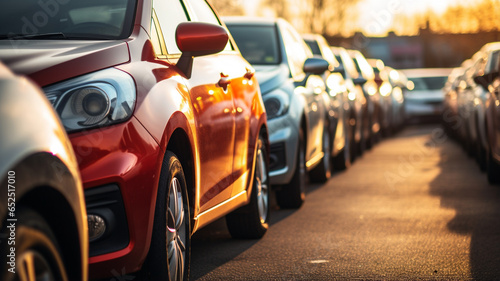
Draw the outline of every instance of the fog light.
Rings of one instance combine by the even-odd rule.
[[[89,214],[88,217],[88,222],[89,242],[90,242],[94,241],[100,238],[105,233],[106,229],[106,224],[105,220],[101,217],[97,215]]]

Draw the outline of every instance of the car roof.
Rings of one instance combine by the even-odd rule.
[[[404,69],[402,70],[404,74],[408,77],[435,77],[448,76],[451,72],[453,68],[417,68],[415,69]]]
[[[230,24],[234,25],[236,24],[253,25],[261,25],[268,26],[275,25],[279,19],[277,18],[270,18],[256,17],[234,16],[230,16],[228,17],[222,17],[222,22],[223,20],[226,24]]]

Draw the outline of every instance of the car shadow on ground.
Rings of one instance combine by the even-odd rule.
[[[441,207],[455,210],[455,216],[447,224],[447,228],[450,232],[470,237],[470,269],[471,277],[475,280],[498,280],[500,276],[500,186],[495,186],[488,184],[485,174],[480,171],[473,158],[468,157],[458,144],[451,139],[446,139],[453,145],[437,146],[440,151],[440,158],[439,165],[442,172],[430,183],[430,194],[439,197]]]
[[[197,280],[219,267],[232,260],[260,241],[258,240],[233,239],[230,234],[226,225],[225,218],[221,218],[199,230],[192,236],[191,261],[191,273],[190,280]],[[271,210],[270,219],[270,227],[285,219],[301,209],[280,209],[276,203],[275,192],[271,192],[270,199]],[[308,194],[324,186],[324,184],[314,184],[310,183],[306,191],[306,200]]]

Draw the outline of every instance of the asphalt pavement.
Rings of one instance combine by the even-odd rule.
[[[327,183],[322,185],[311,185],[308,190],[305,204],[299,210],[281,210],[274,205],[271,215],[271,227],[261,240],[232,240],[222,219],[198,231],[193,237],[191,259],[191,280],[500,280],[500,186],[490,186],[473,159],[469,158],[457,143],[447,137],[439,125],[410,126],[393,137],[382,141],[356,161],[348,171],[335,173]]]

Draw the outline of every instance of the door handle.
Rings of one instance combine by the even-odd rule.
[[[228,86],[231,82],[231,79],[229,79],[229,76],[221,72],[221,77],[217,84],[217,86],[221,87],[226,93]]]
[[[246,72],[244,76],[244,78],[249,79],[247,80],[251,80],[253,77],[255,73],[255,70],[251,68],[247,67],[246,68]]]

